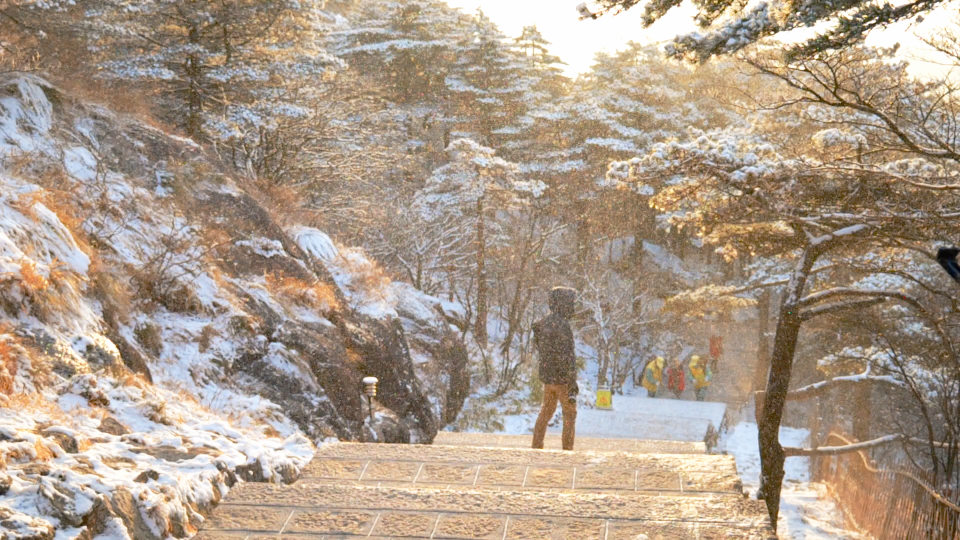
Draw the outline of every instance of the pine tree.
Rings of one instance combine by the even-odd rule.
[[[308,81],[314,84],[343,62],[326,52],[320,43],[327,19],[321,10],[322,2],[299,2],[239,0],[224,2],[205,0],[147,1],[132,3],[126,0],[101,0],[84,7],[85,31],[99,55],[103,77],[155,84],[163,90],[164,103],[170,107],[161,115],[179,123],[191,137],[220,141],[234,140],[248,143],[259,136],[261,130],[271,130],[283,119],[308,117],[313,113],[302,98],[310,90],[297,87]]]
[[[497,131],[511,124],[513,120],[525,112],[521,100],[524,88],[520,75],[522,66],[517,55],[509,48],[505,37],[481,10],[473,17],[464,35],[458,43],[457,58],[445,80],[450,97],[451,105],[448,117],[454,118],[461,134],[473,137],[485,144],[497,146]]]
[[[456,44],[466,24],[464,15],[443,3],[432,0],[420,0],[413,2],[364,5],[362,10],[355,15],[355,27],[332,36],[331,44],[334,51],[349,61],[351,65],[384,81],[391,99],[399,103],[441,101],[446,91],[444,78],[456,56]]]

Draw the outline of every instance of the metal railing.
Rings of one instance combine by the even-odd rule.
[[[919,469],[886,470],[877,468],[865,452],[858,451],[831,456],[811,456],[811,467],[814,480],[824,483],[832,490],[846,518],[853,522],[855,527],[879,540],[960,540],[960,506],[942,496],[926,480],[927,473]],[[826,445],[835,446],[851,444],[851,440],[837,432],[827,436]]]

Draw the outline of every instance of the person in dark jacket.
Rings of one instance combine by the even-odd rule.
[[[579,391],[576,381],[577,370],[576,366],[573,334],[569,321],[575,310],[576,291],[568,288],[556,287],[550,291],[549,298],[550,314],[533,325],[534,337],[539,356],[539,376],[544,385],[542,406],[534,428],[532,447],[536,449],[542,449],[548,423],[555,413],[558,400],[561,404],[563,417],[562,446],[564,450],[573,450],[575,433],[576,409],[576,398]]]

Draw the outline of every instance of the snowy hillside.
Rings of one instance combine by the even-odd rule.
[[[443,320],[443,302],[391,281],[361,251],[338,247],[320,230],[297,226],[285,231],[256,199],[223,174],[197,144],[103,108],[80,103],[40,78],[19,74],[0,81],[0,406],[0,517],[7,526],[7,538],[122,538],[186,537],[196,531],[204,516],[236,481],[292,481],[325,438],[430,441],[448,404],[444,399],[427,400],[412,360],[457,349],[458,341]],[[378,424],[366,426],[359,381],[366,374],[381,378]]]

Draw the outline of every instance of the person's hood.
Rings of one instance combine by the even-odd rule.
[[[550,291],[548,299],[548,304],[550,311],[557,314],[566,319],[572,318],[575,312],[576,292],[573,288],[559,287],[555,287]]]
[[[689,364],[691,368],[695,367],[699,364],[700,358],[700,357],[695,355],[691,357],[690,362]]]
[[[664,367],[665,363],[665,359],[662,357],[657,357],[655,361],[656,365],[657,368],[662,370]]]

